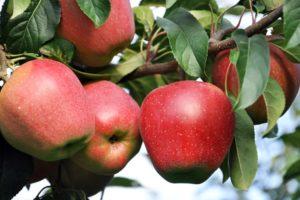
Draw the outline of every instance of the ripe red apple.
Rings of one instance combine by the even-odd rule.
[[[76,58],[79,63],[92,67],[100,67],[108,64],[116,54],[126,48],[130,43],[135,33],[135,28],[133,14],[129,0],[110,0],[111,4],[111,9],[110,14],[106,22],[100,27],[96,28],[93,23],[80,9],[75,0],[60,0],[62,17],[58,32],[60,36],[72,42],[76,46],[77,52],[77,56]]]
[[[77,77],[68,67],[61,63],[47,59],[37,59],[26,63],[19,67],[4,86],[0,94],[0,125],[3,136],[12,146],[19,150],[45,161],[54,161],[70,157],[85,146],[90,139],[94,131],[95,124],[93,114],[89,106],[84,89]]]
[[[83,191],[88,197],[96,194],[99,192],[104,190],[104,189],[109,183],[113,177],[113,175],[108,176],[100,175],[95,174],[85,169],[84,169],[77,165],[73,162],[69,160],[65,160],[61,162],[60,182],[58,183],[57,182],[59,178],[58,176],[59,172],[55,178],[52,178],[54,177],[49,178],[50,183],[54,186],[59,183],[59,187],[81,191]]]
[[[288,59],[281,50],[274,45],[270,44],[270,77],[277,81],[283,90],[286,98],[286,103],[285,112],[289,108],[296,96],[299,88],[299,83],[300,77],[295,64],[288,60]],[[225,83],[227,71],[228,69],[228,81],[227,83],[228,89],[233,95],[237,96],[239,91],[239,80],[237,71],[235,65],[231,64],[229,58],[230,50],[226,50],[221,52],[217,55],[216,60],[213,67],[212,78],[215,85],[219,87],[223,90],[225,90]],[[262,95],[254,104],[247,109],[248,113],[251,117],[255,124],[258,124],[267,122],[266,106]]]
[[[138,105],[123,89],[111,82],[107,81],[101,81],[92,83],[86,85],[85,88],[88,98],[88,100],[93,110],[96,117],[96,126],[95,133],[91,140],[85,148],[75,155],[72,159],[78,165],[94,173],[101,175],[110,175],[119,172],[139,150],[141,145],[141,140],[138,128],[139,125],[140,109]]]
[[[231,146],[235,124],[234,113],[230,102],[222,90],[211,84],[192,81],[181,81],[157,89],[153,91],[147,96],[142,105],[141,112],[141,125],[140,123],[141,134],[147,150],[154,165],[159,174],[168,181],[174,183],[200,183],[206,180],[221,164]]]

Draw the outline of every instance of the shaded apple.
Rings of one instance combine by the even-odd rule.
[[[56,178],[52,177],[47,180],[51,181],[49,182],[55,187],[58,183],[60,188],[64,189],[68,189],[77,190],[78,192],[83,191],[88,197],[96,194],[101,191],[103,191],[105,187],[109,184],[113,177],[113,175],[108,176],[100,175],[95,174],[87,170],[80,167],[70,160],[65,160],[61,162],[60,172],[58,172]],[[60,178],[58,175],[60,173]]]
[[[35,183],[43,180],[44,179],[51,177],[56,177],[59,165],[59,162],[55,161],[56,162],[48,162],[33,158],[33,172],[29,180],[29,184]]]
[[[4,86],[0,94],[0,124],[2,133],[5,139],[14,147],[19,150],[45,161],[54,161],[70,157],[85,146],[90,139],[94,131],[94,117],[89,106],[84,89],[77,77],[68,67],[61,63],[47,59],[38,59],[28,62],[20,66]]]
[[[289,108],[296,96],[299,89],[299,85],[300,77],[297,71],[296,64],[292,63],[279,48],[274,45],[270,44],[270,77],[277,81],[283,90],[286,100],[285,112]],[[229,58],[230,50],[226,50],[219,53],[216,58],[213,67],[212,78],[215,85],[219,87],[223,90],[225,90],[225,85],[227,71],[228,71],[227,86],[229,91],[235,96],[237,96],[240,88],[239,83],[239,79],[237,71],[235,65],[231,64]],[[266,107],[265,102],[262,95],[254,104],[247,109],[248,113],[256,125],[257,124],[263,123],[267,122],[267,118]]]
[[[141,140],[138,128],[139,126],[140,109],[138,105],[123,89],[111,82],[107,81],[99,81],[85,85],[85,89],[88,97],[88,100],[94,112],[96,120],[96,124],[95,133],[91,140],[85,148],[75,155],[72,159],[78,165],[94,173],[102,175],[110,175],[119,172],[139,150],[141,145]]]
[[[104,24],[100,27],[96,28],[91,20],[83,13],[75,0],[60,0],[62,17],[58,32],[60,36],[70,41],[75,45],[77,50],[76,55],[76,60],[80,63],[92,67],[100,67],[108,64],[115,55],[127,47],[130,43],[135,33],[135,28],[133,14],[129,0],[110,0],[111,4],[111,10],[108,18]]]
[[[154,165],[159,174],[168,181],[174,183],[200,183],[206,180],[221,164],[229,150],[233,139],[233,133],[235,124],[234,115],[231,104],[224,92],[212,84],[193,81],[180,81],[154,90],[147,96],[142,105],[141,112],[141,125],[140,123],[141,134],[147,150]]]

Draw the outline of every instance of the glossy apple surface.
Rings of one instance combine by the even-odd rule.
[[[68,67],[61,63],[47,59],[38,59],[28,62],[19,67],[4,86],[0,94],[0,125],[3,136],[12,146],[19,150],[45,161],[54,161],[70,157],[85,146],[90,139],[94,131],[95,124],[94,117],[88,103],[84,89],[77,77]]]
[[[230,148],[233,138],[233,134],[235,123],[234,115],[231,104],[224,92],[212,84],[193,81],[181,81],[157,89],[153,91],[147,96],[142,105],[141,116],[141,134],[146,147],[154,166],[161,176],[170,182],[177,183],[200,183],[206,180],[221,164],[227,153]]]
[[[271,44],[270,47],[270,77],[277,81],[283,90],[285,95],[286,101],[285,112],[289,108],[296,96],[299,89],[300,76],[295,64],[288,60],[288,59],[280,49],[275,46]],[[214,63],[212,77],[213,83],[219,87],[223,90],[225,90],[226,80],[226,75],[228,70],[228,74],[227,83],[228,89],[233,95],[237,96],[239,91],[239,79],[237,71],[235,65],[231,64],[229,58],[230,50],[226,50],[219,53],[216,58]],[[263,97],[260,97],[254,104],[247,109],[248,113],[251,117],[255,124],[258,124],[267,122],[266,106]]]
[[[139,150],[141,145],[141,140],[138,128],[139,126],[140,109],[138,105],[123,89],[111,82],[107,81],[100,81],[88,84],[85,87],[89,102],[95,115],[96,123],[95,133],[91,140],[85,148],[75,155],[72,159],[80,166],[88,170],[100,175],[104,174],[109,175],[119,172]]]
[[[59,35],[73,43],[76,47],[76,60],[80,63],[92,67],[100,67],[108,64],[115,55],[127,47],[130,43],[135,33],[135,27],[133,14],[129,0],[110,0],[111,4],[111,9],[110,14],[106,22],[100,27],[96,28],[92,21],[83,13],[75,0],[60,0],[62,17],[58,32]]]

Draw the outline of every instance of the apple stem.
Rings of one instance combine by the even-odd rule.
[[[100,200],[103,200],[104,198],[105,191],[105,187],[104,187],[102,192],[101,193]]]
[[[253,4],[252,0],[249,0],[250,11],[252,19],[252,24],[255,24],[256,23],[256,19],[253,8]]]
[[[179,70],[178,74],[179,73],[180,80],[186,80],[186,74],[184,70],[183,70],[180,66],[178,72]]]
[[[215,33],[213,37],[214,40],[212,41],[217,42],[223,39],[226,35],[230,34],[239,28],[242,20],[245,13],[245,10],[247,9],[244,8],[242,13],[236,26],[231,28],[225,29],[223,29]]]
[[[134,79],[150,75],[157,74],[164,74],[176,71],[178,67],[178,63],[174,59],[173,61],[169,61],[164,63],[156,63],[158,64],[147,63],[143,65],[131,74],[121,80],[125,81]],[[264,30],[275,21],[280,17],[282,16],[283,10],[283,4],[266,16],[259,21],[245,29],[247,36],[251,37],[251,36]],[[236,47],[235,41],[234,40],[230,38],[231,39],[226,39],[222,41],[218,41],[211,43],[210,42],[209,52],[210,54],[214,54],[223,50],[230,49]]]
[[[211,27],[210,34],[210,38],[214,38],[212,37],[214,36],[216,31],[215,26],[215,24],[213,14],[214,13],[212,7],[210,3],[209,5],[211,17]]]
[[[152,32],[149,38],[146,49],[146,63],[150,63],[153,58],[154,58],[156,53],[153,55],[152,56],[151,49],[151,48],[155,40],[156,39],[161,36],[166,34],[166,32],[160,32],[161,30],[161,28],[158,28],[154,33],[154,29]]]

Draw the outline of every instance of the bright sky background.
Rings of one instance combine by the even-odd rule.
[[[139,182],[146,187],[139,189],[129,189],[113,187],[106,190],[104,200],[117,200],[121,199],[142,200],[151,200],[155,199],[160,200],[221,200],[234,200],[239,198],[232,190],[225,189],[232,187],[231,183],[226,182],[225,186],[221,186],[222,174],[219,170],[205,183],[200,185],[178,184],[171,184],[167,182],[159,176],[146,156],[146,149],[143,147],[139,154],[127,165],[127,167],[118,174],[116,176],[128,177],[139,181]],[[256,141],[259,151],[259,162],[267,168],[270,166],[273,157],[279,154],[284,147],[279,143],[269,139]],[[13,200],[32,200],[43,187],[50,184],[45,180],[32,185],[29,192],[25,187]],[[287,113],[280,121],[279,125],[281,132],[291,132],[296,125],[289,122],[290,121],[291,113]],[[248,193],[248,199],[263,200],[269,200],[257,187],[251,187]],[[273,176],[275,177],[268,177],[267,180],[270,187],[277,187],[281,180],[280,177]],[[217,0],[217,1],[221,7],[229,6],[237,0]],[[242,28],[250,24],[250,17],[246,15],[242,23]],[[155,9],[155,15],[162,16],[164,11],[163,9]],[[265,177],[266,175],[264,171],[260,171],[257,175],[257,178]],[[236,24],[238,20],[234,17],[226,17]],[[131,0],[133,6],[138,5],[139,0]],[[101,199],[99,194],[90,199],[93,200],[97,200]],[[0,4],[1,6],[4,0],[0,0]],[[261,129],[263,127],[258,127],[257,130]]]

